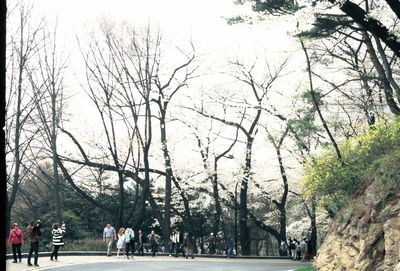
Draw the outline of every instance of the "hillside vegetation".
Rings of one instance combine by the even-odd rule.
[[[398,118],[390,122],[381,123],[363,134],[342,144],[341,149],[343,156],[342,163],[328,151],[318,158],[312,163],[308,165],[309,172],[303,177],[303,188],[308,197],[314,196],[322,207],[335,211],[335,217],[328,234],[318,252],[315,263],[317,270],[400,270],[400,150],[400,123]]]
[[[303,191],[307,199],[313,198],[317,200],[319,206],[324,208],[331,214],[336,214],[339,210],[345,206],[349,199],[359,188],[364,177],[377,173],[377,167],[385,165],[385,161],[395,161],[396,157],[400,157],[399,153],[400,141],[400,118],[396,118],[390,121],[382,122],[370,128],[365,132],[355,137],[340,144],[340,148],[343,160],[339,160],[333,151],[328,150],[314,159],[306,165],[306,173],[302,178],[302,185]],[[398,167],[390,167],[379,173],[379,177],[383,180],[394,181],[393,176],[399,172]],[[383,199],[386,196],[382,194]]]

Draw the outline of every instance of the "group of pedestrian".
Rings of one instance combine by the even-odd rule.
[[[193,254],[194,252],[195,244],[194,239],[191,233],[186,233],[182,235],[179,229],[177,228],[172,231],[172,232],[170,236],[170,252],[169,256],[173,256],[177,257],[181,253],[187,260],[190,256],[190,258],[194,258]]]
[[[27,261],[28,266],[39,266],[38,261],[39,242],[42,234],[41,227],[42,229],[42,221],[40,220],[34,221],[34,220],[29,223],[26,230],[26,233],[29,238],[29,242],[30,246]],[[25,241],[23,231],[19,227],[18,223],[13,223],[13,229],[10,231],[8,241],[8,247],[11,245],[13,254],[13,263],[22,262],[21,247]],[[64,245],[65,226],[64,222],[60,227],[58,223],[54,223],[52,229],[52,238],[53,250],[49,260],[54,261],[58,261],[58,252],[60,247]],[[34,265],[31,261],[33,255],[34,259]]]
[[[308,261],[310,260],[311,251],[310,247],[309,242],[306,237],[303,237],[301,241],[298,241],[295,237],[293,240],[290,236],[288,240],[289,248],[290,256],[291,256],[293,260],[297,260]]]
[[[137,250],[137,256],[144,256],[144,248],[147,243],[152,256],[154,257],[158,251],[161,238],[153,229],[149,234],[145,236],[140,228],[135,236],[135,234],[133,227],[125,228],[121,227],[118,232],[108,223],[103,231],[103,241],[107,243],[107,256],[111,256],[114,243],[116,240],[117,257],[124,256],[122,257],[129,259],[130,252],[134,255],[136,246]],[[176,228],[171,232],[169,246],[170,256],[178,257],[180,253],[186,258],[194,258],[193,255],[195,244],[192,234],[188,233],[182,234],[178,228]],[[125,255],[123,255],[125,251]]]
[[[137,247],[137,256],[144,256],[144,246],[148,239],[149,240],[152,252],[154,257],[157,250],[158,244],[160,237],[159,235],[155,234],[154,229],[147,237],[143,234],[141,228],[138,231],[136,236],[133,226],[125,228],[123,227],[120,228],[117,233],[115,229],[114,229],[109,222],[103,230],[103,241],[107,243],[107,256],[111,256],[114,244],[116,241],[117,257],[120,258],[120,252],[122,256],[128,259],[131,251],[132,259],[135,252],[135,248]],[[125,256],[123,255],[125,252]]]
[[[226,239],[226,241],[221,241],[225,239],[223,237],[222,232],[221,232],[216,235],[212,232],[211,232],[207,240],[208,246],[207,245],[209,255],[218,254],[223,254],[225,250],[227,258],[231,258],[234,254],[234,243],[231,237],[229,235]]]

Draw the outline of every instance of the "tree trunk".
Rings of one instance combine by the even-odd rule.
[[[394,98],[392,86],[391,86],[384,69],[377,56],[371,40],[368,34],[364,31],[362,31],[362,35],[365,43],[367,47],[367,51],[374,66],[376,71],[377,71],[379,76],[379,80],[381,81],[382,85],[384,91],[387,104],[391,112],[395,115],[400,115],[400,109],[396,102]]]
[[[161,141],[164,159],[165,171],[166,172],[165,179],[165,190],[164,209],[163,224],[162,222],[163,227],[162,229],[164,246],[167,248],[167,252],[169,252],[169,245],[168,247],[170,232],[171,234],[171,208],[172,186],[172,180],[173,176],[172,167],[168,150],[167,141],[166,120],[166,111],[165,109],[167,105],[165,103],[164,108],[160,106],[160,111],[161,115],[160,119],[160,123]],[[161,106],[161,100],[159,104]]]
[[[241,247],[242,255],[251,255],[251,248],[250,231],[249,227],[247,223],[248,210],[247,205],[247,197],[248,183],[251,177],[251,161],[253,138],[249,135],[246,147],[246,154],[245,163],[244,176],[241,183],[240,195],[239,212],[240,241]]]
[[[316,255],[317,247],[317,230],[316,211],[316,204],[315,199],[312,199],[311,204],[311,214],[310,218],[311,222],[311,236],[310,240],[311,252],[311,256],[315,256]]]
[[[22,50],[24,43],[24,38],[23,34],[24,28],[23,18],[21,16],[20,43],[19,62],[18,79],[16,112],[15,113],[15,128],[14,149],[15,153],[14,162],[14,171],[11,190],[10,195],[7,201],[6,222],[9,222],[6,226],[8,230],[10,228],[11,212],[13,204],[14,204],[20,181],[20,167],[21,163],[20,150],[20,139],[22,127],[21,123],[21,119],[22,111],[21,113],[22,93],[22,80],[23,72],[25,64],[24,56]],[[7,195],[8,198],[8,192]]]
[[[398,37],[392,33],[381,23],[372,17],[367,14],[360,6],[348,0],[343,3],[341,3],[340,8],[343,12],[368,31],[381,39],[394,53],[398,57],[400,57],[400,43]],[[338,0],[328,0],[334,4],[338,4]],[[389,4],[396,1],[391,1],[387,0]]]
[[[61,205],[60,194],[60,183],[58,171],[57,159],[56,154],[57,156],[57,128],[58,124],[57,117],[56,94],[53,92],[51,96],[52,112],[52,119],[51,128],[52,126],[50,144],[52,151],[53,175],[54,192],[55,208],[55,221],[60,224],[63,222],[62,219]],[[54,84],[53,85],[53,91],[55,91]],[[60,112],[57,113],[60,114]]]
[[[218,180],[218,176],[217,172],[218,168],[218,160],[214,160],[214,171],[212,179],[213,195],[214,200],[215,208],[213,223],[213,231],[216,235],[219,231],[222,212],[221,204],[219,198]]]
[[[319,117],[325,130],[329,137],[331,142],[333,145],[337,155],[338,159],[343,163],[341,153],[339,148],[323,116],[319,106],[319,100],[317,100],[313,86],[312,76],[310,59],[309,58],[306,47],[305,47],[303,42],[304,41],[300,40],[302,47],[306,57],[308,75],[309,75],[310,92],[312,99],[314,105],[317,111]]]

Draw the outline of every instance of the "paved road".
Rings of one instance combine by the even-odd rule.
[[[289,260],[257,259],[220,259],[200,258],[190,259],[163,257],[136,257],[133,259],[116,259],[116,257],[109,258],[102,256],[89,256],[85,257],[79,256],[64,256],[60,258],[60,262],[51,262],[47,259],[39,258],[40,267],[33,268],[26,265],[26,262],[15,264],[11,263],[11,261],[7,261],[7,271],[24,271],[33,270],[37,271],[41,270],[52,271],[100,271],[104,270],[111,271],[130,271],[134,270],[163,271],[171,270],[180,271],[243,271],[282,271],[293,270],[310,266],[310,263],[296,262]]]

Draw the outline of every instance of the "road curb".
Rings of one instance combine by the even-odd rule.
[[[61,255],[68,256],[106,256],[107,252],[99,251],[59,251],[58,255],[63,256]],[[234,256],[231,258],[244,259],[291,259],[291,257],[289,256],[245,256],[237,255],[239,256]],[[226,256],[224,255],[218,255],[198,254],[194,254],[194,257],[201,258],[226,258]],[[50,257],[52,252],[39,252],[39,257]],[[157,256],[169,256],[169,254],[167,253],[157,253]],[[6,254],[6,259],[12,259],[14,255],[10,254]],[[22,253],[22,258],[27,258],[28,254],[29,253]],[[145,256],[150,256],[153,254],[149,253],[145,253]],[[113,256],[116,256],[116,253],[114,253]]]

